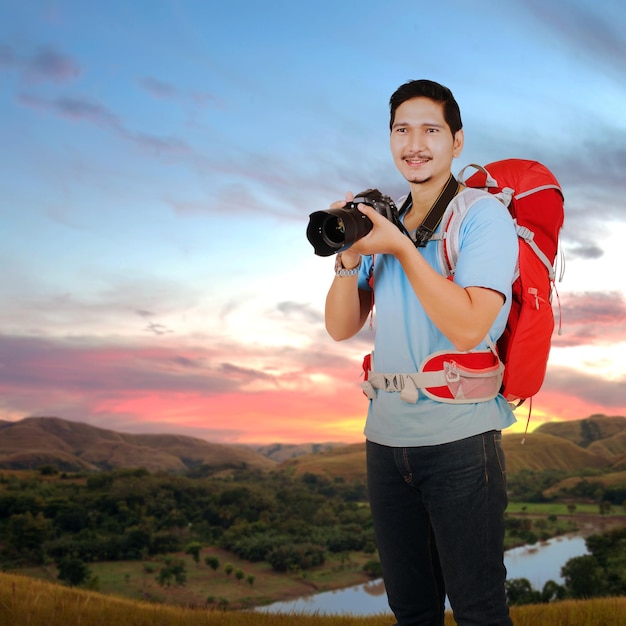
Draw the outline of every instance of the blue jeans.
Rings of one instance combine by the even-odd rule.
[[[384,446],[366,441],[368,489],[376,537],[389,604],[397,620],[397,626],[443,626],[445,597],[447,593],[458,626],[512,626],[505,595],[506,570],[503,561],[504,513],[507,503],[505,466],[500,431],[492,431],[455,442],[434,446],[401,448]]]

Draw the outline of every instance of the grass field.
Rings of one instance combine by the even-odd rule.
[[[253,563],[239,559],[229,552],[213,547],[202,550],[199,563],[194,562],[190,555],[177,554],[176,558],[183,560],[186,566],[187,580],[184,586],[161,587],[155,580],[162,562],[157,559],[145,562],[137,561],[98,562],[89,564],[90,573],[97,578],[97,590],[102,593],[129,599],[197,607],[216,605],[238,608],[270,604],[276,601],[292,599],[323,591],[348,587],[368,582],[370,578],[362,570],[364,563],[373,557],[360,553],[353,553],[349,559],[330,555],[324,565],[301,573],[287,574],[274,572],[267,562]],[[19,573],[48,582],[56,582],[56,568],[52,566],[21,568]],[[203,560],[208,556],[216,557],[221,565],[214,572]],[[235,571],[239,568],[245,576],[239,581],[233,572],[228,576],[223,568],[230,563]],[[247,580],[248,576],[255,577],[251,585]]]
[[[391,626],[395,621],[391,615],[383,614],[366,617],[356,616],[333,616],[290,614],[267,614],[242,611],[237,612],[175,607],[116,598],[97,593],[73,589],[22,576],[0,573],[0,624],[8,626],[109,626],[116,624],[127,626]],[[511,611],[515,626],[621,626],[626,610],[626,597],[578,601],[568,601],[546,605],[514,606]],[[445,626],[453,626],[455,622],[451,614],[447,614]]]
[[[566,504],[560,503],[538,503],[516,502],[509,502],[507,509],[507,513],[512,514],[551,515],[563,516],[571,514]],[[574,512],[577,514],[589,514],[598,515],[598,504],[576,504]]]

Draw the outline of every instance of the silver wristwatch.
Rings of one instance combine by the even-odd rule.
[[[336,257],[335,266],[335,274],[340,277],[354,276],[354,275],[358,274],[362,261],[362,257],[359,258],[359,262],[354,268],[348,269],[344,268],[341,257],[341,253],[338,253]]]

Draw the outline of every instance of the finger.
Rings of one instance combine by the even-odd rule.
[[[365,214],[369,217],[371,218],[372,215],[379,216],[381,215],[372,207],[371,206],[364,203],[359,203],[357,206],[358,210]]]

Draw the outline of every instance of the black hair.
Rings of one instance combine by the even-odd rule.
[[[425,79],[411,80],[400,86],[393,94],[390,99],[390,131],[394,123],[396,110],[400,105],[409,100],[414,98],[423,97],[441,103],[443,107],[444,118],[450,129],[454,138],[458,131],[462,129],[462,121],[459,106],[454,97],[450,89],[436,82]]]

